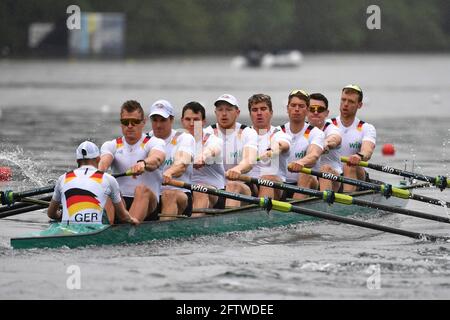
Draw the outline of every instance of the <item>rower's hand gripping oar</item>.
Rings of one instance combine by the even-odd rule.
[[[257,178],[241,175],[239,180],[263,186],[271,187],[277,189],[293,191],[295,193],[300,193],[319,198],[328,203],[331,204],[335,202],[346,205],[355,205],[372,208],[385,211],[397,213],[420,218],[442,222],[446,223],[450,223],[450,218],[433,215],[417,211],[375,203],[359,199],[346,194],[337,193],[331,190],[323,191],[314,190],[286,184],[266,179]]]
[[[353,179],[341,176],[337,176],[331,173],[325,172],[316,171],[308,168],[304,168],[299,172],[306,174],[313,175],[320,178],[329,180],[334,181],[338,181],[342,183],[356,186],[379,192],[388,199],[391,196],[398,197],[396,198],[410,199],[450,208],[450,202],[448,202],[441,200],[425,196],[414,194],[409,190],[395,187],[389,184],[384,183],[382,184],[377,184],[360,180]]]
[[[115,173],[111,175],[115,178],[117,178],[127,176],[131,176],[133,175],[131,171],[131,169],[127,170],[126,172],[122,173]]]
[[[392,167],[375,164],[364,161],[359,161],[358,166],[370,168],[375,170],[380,171],[387,173],[415,179],[428,182],[436,186],[442,191],[446,188],[450,188],[450,180],[444,176],[438,176],[434,177],[416,173],[398,169]],[[341,162],[348,163],[348,157],[341,157]]]
[[[269,206],[274,209],[281,212],[293,212],[319,218],[362,227],[395,234],[401,235],[420,240],[428,240],[432,241],[441,240],[450,241],[450,237],[437,236],[409,231],[385,226],[375,224],[363,221],[353,219],[324,212],[300,207],[284,202],[275,200],[265,197],[261,197],[259,198],[225,191],[197,184],[190,184],[182,181],[172,180],[167,184],[174,186],[187,189],[193,191],[220,196],[246,202],[252,203],[266,209]]]

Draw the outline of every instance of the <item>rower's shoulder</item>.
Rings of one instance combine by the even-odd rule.
[[[376,130],[374,125],[363,120],[358,118],[355,118],[355,123],[357,128],[361,127],[362,129],[367,130]]]

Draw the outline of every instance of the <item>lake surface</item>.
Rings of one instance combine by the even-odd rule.
[[[213,119],[213,101],[224,92],[235,95],[241,103],[241,122],[248,122],[247,98],[256,92],[272,95],[276,125],[286,122],[285,108],[288,94],[292,89],[303,88],[310,92],[322,92],[329,98],[332,115],[337,115],[341,88],[348,83],[357,83],[364,89],[365,103],[358,116],[377,127],[378,145],[372,162],[410,169],[430,175],[448,175],[450,158],[450,55],[306,55],[304,65],[297,69],[237,69],[230,67],[231,58],[221,57],[127,61],[0,61],[0,165],[13,168],[13,181],[0,183],[0,189],[25,190],[50,183],[65,171],[75,167],[74,152],[79,142],[89,138],[100,144],[121,134],[117,115],[124,100],[136,99],[147,109],[155,100],[163,98],[173,102],[179,119],[182,105],[196,99],[207,107],[209,121]],[[10,238],[45,227],[48,221],[43,210],[0,220],[0,299],[264,299],[450,299],[450,244],[425,242],[376,231],[324,221],[312,222],[285,227],[179,240],[157,241],[136,245],[73,249],[14,251],[9,245]],[[379,214],[357,218],[402,229],[448,236],[449,225],[393,214]],[[448,209],[410,201],[407,208],[448,217]],[[81,290],[71,290],[67,288],[68,268],[75,265],[81,270]],[[421,194],[450,201],[450,192],[432,188],[419,190]],[[394,144],[397,152],[394,157],[382,157],[381,147],[385,142]],[[392,183],[398,180],[395,176],[370,171],[372,177]],[[375,289],[369,280],[377,273],[380,281]]]

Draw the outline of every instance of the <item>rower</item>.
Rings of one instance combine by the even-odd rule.
[[[342,139],[340,131],[331,121],[325,121],[329,114],[328,104],[328,100],[322,93],[314,93],[310,95],[310,104],[308,108],[307,117],[310,124],[318,128],[324,132],[325,136],[322,154],[314,169],[318,170],[318,171],[331,173],[335,175],[340,175],[342,172],[342,165],[340,158],[339,150]],[[319,187],[321,191],[328,190],[339,191],[341,184],[339,181],[333,181],[320,178],[319,181]]]
[[[363,91],[359,86],[350,84],[346,86],[342,89],[340,104],[340,116],[331,120],[340,130],[342,137],[342,141],[339,155],[348,157],[348,162],[343,167],[343,173],[345,177],[367,181],[369,180],[367,172],[361,167],[356,165],[361,161],[368,161],[371,157],[374,151],[376,144],[376,131],[374,126],[361,120],[356,117],[357,112],[363,105]],[[344,191],[347,192],[355,191],[357,187],[352,185],[344,184]]]
[[[214,103],[215,107],[216,123],[207,127],[204,132],[215,135],[223,140],[223,151],[222,155],[224,163],[225,175],[228,179],[226,182],[226,191],[247,195],[251,195],[252,191],[257,192],[256,188],[252,188],[252,185],[248,185],[240,181],[232,181],[238,179],[240,175],[249,172],[256,162],[257,154],[257,134],[255,130],[242,124],[237,121],[240,111],[237,99],[233,96],[229,94],[222,94]],[[240,207],[241,201],[230,199],[228,198],[225,203],[226,207]]]
[[[127,210],[123,204],[119,189],[118,183],[114,177],[97,169],[100,161],[100,153],[98,147],[93,143],[89,141],[85,141],[80,144],[76,150],[76,156],[78,168],[72,171],[67,172],[59,177],[54,190],[53,196],[50,202],[47,215],[52,219],[60,220],[69,223],[90,223],[99,224],[113,222],[115,216],[121,221],[139,225],[139,220],[135,218]],[[60,212],[59,207],[62,202],[62,213]]]
[[[222,157],[223,140],[210,133],[204,133],[203,128],[206,122],[205,108],[198,102],[193,101],[186,104],[183,108],[181,122],[183,126],[194,138],[196,143],[195,148],[195,153],[192,178],[192,183],[204,185],[218,189],[225,189],[225,184],[224,169]],[[225,206],[225,198],[198,192],[193,192],[193,209],[204,208],[210,208],[223,209]],[[196,216],[203,215],[196,212]]]
[[[271,180],[279,182],[285,182],[287,173],[287,162],[290,154],[291,136],[282,131],[281,127],[276,127],[271,124],[273,113],[271,97],[265,94],[254,94],[248,100],[248,107],[253,127],[258,133],[258,156],[259,160],[248,174],[251,177]],[[263,186],[258,186],[259,190],[258,197],[269,197],[277,200],[281,199],[282,192],[281,190]]]
[[[281,126],[282,130],[292,137],[291,151],[288,160],[288,171],[286,182],[301,187],[314,189],[318,189],[318,182],[315,177],[301,173],[299,173],[303,167],[311,168],[315,166],[323,151],[324,137],[324,133],[319,129],[305,122],[307,112],[310,102],[310,96],[305,90],[293,90],[288,97],[287,111],[289,119],[289,122]],[[306,197],[304,194],[285,192],[283,198],[289,197],[293,196],[294,199],[302,199]]]
[[[192,164],[194,156],[195,142],[194,137],[187,133],[173,130],[174,114],[173,108],[169,101],[165,100],[158,100],[152,104],[148,117],[151,118],[152,130],[149,135],[154,136],[163,140],[166,155],[166,159],[162,168],[163,184],[169,181],[173,178],[183,181],[187,183],[191,183],[192,172],[193,168]],[[160,220],[171,220],[175,219],[177,215],[192,216],[192,195],[190,190],[185,189],[168,185],[163,185],[161,197],[161,211]]]
[[[106,171],[110,166],[114,172],[126,172],[130,167],[133,177],[128,176],[117,178],[127,209],[132,211],[142,213],[138,216],[134,216],[140,221],[149,220],[158,220],[158,215],[157,208],[161,190],[162,176],[160,168],[165,158],[164,142],[160,139],[144,134],[144,129],[146,122],[143,109],[139,102],[132,100],[126,102],[121,106],[120,117],[121,128],[123,136],[104,143],[101,148],[101,160],[99,166],[100,170]]]

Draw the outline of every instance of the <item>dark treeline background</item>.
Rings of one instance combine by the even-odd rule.
[[[124,12],[127,18],[126,41],[126,56],[132,56],[198,54],[225,54],[238,53],[253,47],[257,47],[263,50],[298,49],[304,52],[330,51],[355,52],[441,52],[450,50],[450,0],[319,0],[315,1],[287,0],[108,0],[100,1],[74,0],[0,0],[0,55],[25,56],[30,53],[27,45],[29,24],[33,22],[57,22],[64,25],[67,18],[66,8],[72,4],[77,4],[84,12]],[[381,30],[368,30],[365,23],[368,17],[367,6],[375,4],[381,8]]]

